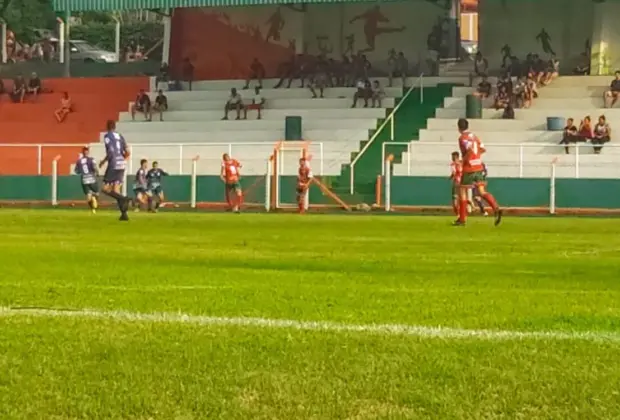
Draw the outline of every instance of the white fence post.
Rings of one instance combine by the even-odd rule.
[[[271,197],[271,185],[273,173],[273,169],[272,164],[273,166],[273,160],[274,156],[272,155],[267,161],[267,167],[265,183],[265,209],[268,213],[270,211]]]
[[[51,202],[52,206],[58,206],[58,161],[61,156],[59,155],[53,159],[52,164],[52,175],[51,198]]]
[[[575,178],[579,178],[580,176],[580,170],[579,165],[580,167],[580,161],[579,156],[580,154],[579,149],[580,151],[580,146],[577,142],[575,149]]]
[[[552,160],[551,164],[550,187],[550,193],[549,214],[556,214],[556,202],[555,204],[556,196],[556,163],[558,159],[556,158]]]
[[[519,145],[519,178],[523,178],[524,168],[523,169],[524,163],[524,149],[523,145]]]
[[[179,175],[182,175],[183,173],[183,144],[180,144],[179,147]]]
[[[38,145],[37,148],[37,175],[41,175],[42,173],[42,145]]]
[[[190,208],[196,208],[197,194],[197,162],[200,156],[195,156],[192,160],[191,184],[190,199]]]
[[[391,211],[391,164],[392,160],[390,155],[384,161],[385,172],[384,181],[385,211],[387,212]]]

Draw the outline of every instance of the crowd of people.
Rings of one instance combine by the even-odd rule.
[[[35,100],[42,91],[42,84],[40,79],[37,74],[33,72],[28,79],[24,78],[21,74],[15,77],[12,82],[12,86],[5,86],[4,81],[0,78],[0,95],[6,93],[12,102],[17,103],[23,103],[28,98]]]

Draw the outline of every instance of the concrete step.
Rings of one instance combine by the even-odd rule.
[[[469,119],[470,127],[474,132],[485,131],[492,131],[497,132],[502,131],[515,131],[538,130],[546,130],[546,120],[544,124],[529,120],[515,120],[493,119]],[[452,119],[432,118],[427,120],[427,126],[428,130],[439,130],[448,131],[453,130],[456,134],[457,119]]]
[[[590,86],[568,87],[559,86],[555,83],[548,86],[540,87],[539,92],[540,98],[554,98],[559,99],[564,98],[575,99],[592,97],[593,98],[602,98],[605,91],[609,89],[609,85],[603,86]],[[475,89],[471,87],[454,87],[451,96],[463,98],[475,91]]]
[[[568,98],[545,98],[541,96],[534,101],[530,109],[535,110],[548,110],[551,112],[557,109],[570,109],[603,108],[604,104],[602,96],[598,97]],[[449,109],[465,109],[466,105],[466,98],[448,97],[444,99],[444,108]],[[493,106],[493,98],[488,98],[483,101],[483,107],[490,108]]]
[[[387,115],[385,108],[360,108],[352,109],[348,108],[346,109],[300,109],[280,110],[266,109],[263,113],[263,119],[268,120],[282,120],[288,116],[300,116],[305,119],[344,119],[348,118],[357,119],[383,118]],[[219,111],[170,111],[165,114],[166,121],[216,121],[221,120],[224,114],[223,110]],[[131,121],[131,114],[127,112],[122,112],[119,117],[119,121]],[[229,117],[233,122],[236,115],[236,111],[230,111]],[[248,115],[252,115],[251,111]]]
[[[435,109],[435,117],[442,119],[452,119],[465,118],[466,116],[465,108],[456,108],[452,109],[440,108]],[[481,111],[483,111],[482,115],[484,119],[500,119],[503,112],[504,111],[485,108]],[[545,121],[546,124],[546,118]]]
[[[502,144],[512,143],[516,144],[521,143],[557,143],[561,141],[562,137],[562,132],[538,131],[532,130],[510,131],[506,130],[502,131],[496,131],[474,130],[475,134],[482,140],[484,144],[490,146],[497,143]],[[456,130],[425,130],[420,130],[419,138],[421,142],[446,142],[456,146],[459,134]]]

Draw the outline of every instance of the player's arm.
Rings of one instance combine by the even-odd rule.
[[[224,164],[222,164],[220,175],[220,180],[221,178],[222,182],[226,182],[226,169]]]
[[[101,168],[107,163],[109,159],[109,155],[107,153],[106,155],[100,162],[98,166],[100,167],[98,168]]]
[[[74,169],[74,174],[79,175],[80,175],[81,171],[80,164],[80,159],[78,159],[75,164]]]

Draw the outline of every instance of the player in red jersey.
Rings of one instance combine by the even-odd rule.
[[[455,215],[459,216],[459,191],[461,182],[462,174],[462,163],[460,159],[460,154],[457,150],[451,154],[451,165],[450,163],[451,173],[450,178],[452,182],[452,204]]]
[[[297,184],[296,188],[297,196],[298,209],[299,213],[305,213],[305,203],[306,194],[308,190],[310,183],[313,177],[309,163],[304,157],[299,160],[299,167],[298,171]]]
[[[238,161],[231,158],[228,154],[224,154],[223,159],[220,178],[225,184],[226,192],[226,198],[230,209],[234,212],[239,212],[243,197],[240,182],[239,183],[240,174],[239,170],[242,166]],[[234,193],[233,197],[230,196]]]
[[[469,131],[469,122],[465,119],[459,119],[457,124],[460,135],[459,140],[459,147],[461,152],[463,164],[463,173],[459,190],[459,218],[453,223],[457,226],[465,225],[468,213],[468,191],[474,187],[477,187],[480,195],[489,205],[494,210],[495,222],[496,227],[501,223],[502,215],[502,211],[498,205],[493,195],[486,191],[486,180],[484,174],[484,165],[482,161],[482,155],[485,151],[484,146],[478,137]]]

